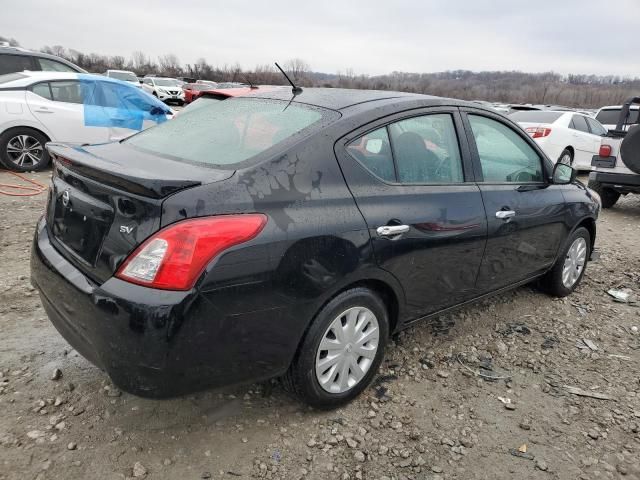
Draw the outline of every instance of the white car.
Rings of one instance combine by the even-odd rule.
[[[184,103],[184,93],[182,88],[178,85],[178,81],[176,79],[163,77],[143,77],[142,89],[155,96],[166,103],[173,102],[183,106]]]
[[[127,82],[137,87],[137,88],[141,88],[142,86],[138,78],[133,72],[124,70],[115,70],[111,69],[106,71],[104,75],[108,77]]]
[[[45,144],[50,141],[81,145],[86,144],[104,143],[120,139],[173,117],[171,109],[154,97],[127,83],[97,75],[55,72],[17,72],[0,76],[0,162],[7,168],[19,171],[39,170],[47,166],[50,160]]]
[[[596,120],[587,115],[580,113],[568,111],[533,110],[515,112],[508,117],[516,122],[533,138],[552,161],[564,163],[572,166],[578,170],[590,170],[593,156],[598,154],[603,136],[607,135],[607,130]]]
[[[608,130],[615,130],[623,106],[617,105],[619,106],[606,106],[601,108],[596,115],[596,119]],[[640,123],[640,105],[631,105],[629,111],[629,116],[627,119],[626,124],[622,129],[627,132],[632,125]]]

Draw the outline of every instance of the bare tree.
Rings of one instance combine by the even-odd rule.
[[[174,54],[167,54],[158,57],[159,72],[163,75],[173,77],[182,75],[182,69],[178,57]]]

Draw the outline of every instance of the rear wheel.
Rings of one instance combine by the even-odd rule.
[[[588,183],[588,187],[595,191],[601,198],[602,203],[602,207],[606,209],[613,207],[617,202],[621,196],[620,192],[604,186],[599,182],[590,180]]]
[[[376,373],[383,357],[388,337],[389,325],[386,306],[376,293],[366,288],[359,287],[342,292],[323,307],[314,320],[304,338],[297,354],[289,370],[283,379],[285,387],[305,402],[315,407],[325,409],[334,408],[349,402],[366,388]]]
[[[6,168],[17,171],[23,172],[43,169],[50,163],[50,157],[44,145],[49,141],[47,137],[38,131],[27,127],[18,127],[6,131],[0,137],[0,161]]]
[[[562,163],[567,165],[572,166],[573,162],[573,154],[571,150],[569,149],[564,149],[560,155],[558,159],[558,163]]]
[[[551,270],[542,278],[540,283],[544,290],[553,295],[559,297],[563,297],[568,295],[573,292],[583,278],[588,260],[590,255],[591,243],[589,231],[583,227],[578,227],[568,239],[559,257]]]

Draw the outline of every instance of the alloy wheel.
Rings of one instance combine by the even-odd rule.
[[[563,285],[567,288],[572,288],[580,277],[586,262],[587,248],[587,244],[585,239],[579,236],[572,244],[567,253],[563,267],[562,278]]]
[[[7,158],[16,165],[22,167],[37,166],[42,160],[44,149],[40,141],[31,135],[21,134],[13,137],[7,142],[6,150]]]
[[[339,315],[332,321],[323,336],[318,348],[315,365],[316,377],[321,387],[326,391],[332,393],[343,393],[351,389],[365,377],[375,359],[379,345],[380,331],[377,318],[372,311],[364,307],[352,307]]]

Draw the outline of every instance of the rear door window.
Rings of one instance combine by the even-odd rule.
[[[83,94],[79,81],[71,80],[69,81],[53,81],[50,83],[51,87],[52,97],[54,101],[69,103],[82,104],[83,102]]]
[[[570,128],[586,133],[590,133],[590,131],[586,121],[584,117],[580,115],[573,115],[571,125],[570,123]]]
[[[544,182],[542,159],[532,147],[517,133],[513,129],[502,123],[490,118],[478,115],[469,114],[468,117],[472,130],[479,157],[483,180],[488,183],[519,183]]]
[[[346,148],[350,155],[357,159],[362,165],[375,175],[386,181],[392,182],[396,182],[396,177],[389,138],[386,126],[366,134],[347,145]]]
[[[418,183],[422,184],[453,183],[463,182],[462,162],[453,120],[451,114],[432,114],[406,119],[389,125],[389,129],[398,176],[398,182],[403,183]]]
[[[32,57],[22,55],[0,54],[0,75],[5,74],[17,72],[21,72],[25,70],[34,70],[34,66],[32,61]]]
[[[53,100],[52,96],[50,86],[48,82],[42,82],[44,83],[39,83],[33,86],[32,89],[33,93],[49,100]]]

